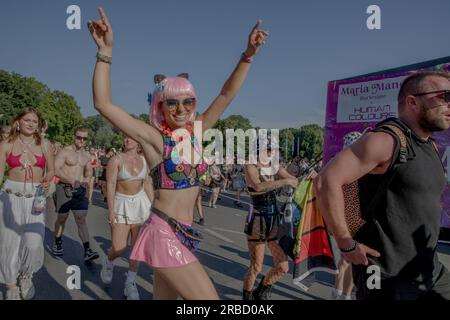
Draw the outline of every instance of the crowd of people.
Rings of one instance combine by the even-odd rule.
[[[438,260],[436,251],[440,222],[440,196],[446,184],[445,175],[431,133],[448,129],[450,125],[450,81],[447,73],[421,72],[406,78],[399,92],[399,118],[388,119],[344,148],[322,169],[321,158],[307,160],[299,157],[282,163],[276,174],[266,174],[267,160],[274,154],[270,144],[258,147],[260,158],[256,164],[207,165],[203,160],[192,126],[194,120],[202,121],[204,131],[213,126],[238,93],[246,79],[252,61],[268,35],[258,22],[250,32],[245,50],[220,92],[203,114],[197,114],[197,95],[187,73],[170,78],[160,74],[154,77],[155,86],[150,101],[150,123],[135,119],[112,101],[110,78],[113,50],[113,28],[104,11],[100,8],[100,19],[87,24],[98,50],[93,79],[93,102],[96,110],[122,133],[123,143],[120,151],[88,147],[89,130],[83,127],[74,129],[73,140],[69,145],[52,144],[45,138],[46,122],[35,108],[28,107],[19,112],[1,132],[0,149],[0,175],[3,179],[0,194],[0,282],[6,285],[6,299],[33,299],[35,292],[33,276],[44,264],[45,210],[52,206],[56,216],[52,255],[64,256],[63,233],[70,211],[74,217],[86,263],[101,256],[91,248],[87,218],[95,187],[100,189],[108,209],[108,221],[111,231],[111,247],[103,260],[99,276],[104,284],[110,284],[114,278],[114,260],[123,255],[131,237],[131,252],[123,293],[130,301],[141,298],[135,282],[140,262],[153,268],[153,299],[220,299],[215,286],[194,253],[204,237],[193,226],[195,207],[200,217],[199,224],[206,223],[202,207],[202,190],[208,191],[208,204],[213,210],[231,188],[235,193],[234,206],[242,208],[243,191],[249,195],[251,205],[244,225],[250,262],[242,284],[242,298],[246,300],[266,300],[271,289],[289,269],[288,255],[279,245],[277,236],[282,214],[278,205],[278,196],[285,190],[294,190],[302,179],[313,179],[320,210],[341,254],[334,298],[350,299],[354,282],[358,299],[450,299],[450,273]],[[365,214],[363,226],[353,233],[348,222],[345,188],[356,180],[360,189],[357,197]],[[381,268],[381,289],[371,290],[367,286],[369,264]],[[256,278],[261,273],[266,245],[272,254],[273,266],[255,287]],[[186,160],[177,145],[187,141],[193,157]],[[193,158],[199,154],[201,161],[194,164]],[[188,135],[176,134],[182,128]]]

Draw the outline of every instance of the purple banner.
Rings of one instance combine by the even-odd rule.
[[[344,80],[332,81],[328,83],[327,106],[326,115],[324,145],[324,163],[328,162],[334,155],[342,150],[344,142],[344,136],[353,132],[362,133],[369,128],[373,127],[382,120],[397,115],[397,95],[403,80],[410,74],[418,70],[433,70],[450,71],[450,59],[445,63],[431,65],[427,62],[427,67],[411,69],[406,67],[400,72],[392,73],[386,72],[371,76],[360,77]],[[450,168],[450,132],[449,130],[432,135],[436,140],[443,164],[447,172]],[[450,180],[447,174],[448,185],[441,198],[442,212],[441,225],[450,229]]]

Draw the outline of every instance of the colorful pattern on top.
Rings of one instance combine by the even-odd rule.
[[[163,135],[163,161],[151,170],[151,174],[153,181],[154,190],[163,189],[171,189],[175,190],[184,189],[201,185],[199,177],[205,173],[208,168],[206,163],[202,160],[199,164],[194,167],[187,163],[182,162],[178,154],[175,141],[173,141],[171,137],[164,132]],[[200,152],[198,141],[193,134],[190,139],[195,151]]]

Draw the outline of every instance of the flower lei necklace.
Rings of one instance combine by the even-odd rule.
[[[194,147],[194,149],[197,153],[201,154],[198,140],[193,133],[192,127],[193,126],[189,125],[185,128],[189,133],[191,142]],[[168,137],[172,139],[173,135],[173,132],[169,127],[165,121],[161,124],[161,125],[160,129],[163,134]],[[176,146],[172,151],[171,153],[171,157],[174,161],[175,162],[180,162]],[[178,143],[183,141],[184,137],[182,135],[177,142],[176,140],[175,143]]]

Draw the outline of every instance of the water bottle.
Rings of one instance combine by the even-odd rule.
[[[283,215],[284,213],[284,222],[287,223],[292,223],[292,212],[293,214],[292,202],[287,202],[285,208]]]
[[[33,215],[37,215],[41,214],[45,211],[46,207],[46,193],[42,185],[39,185],[36,189],[36,190],[33,203],[32,213]]]

